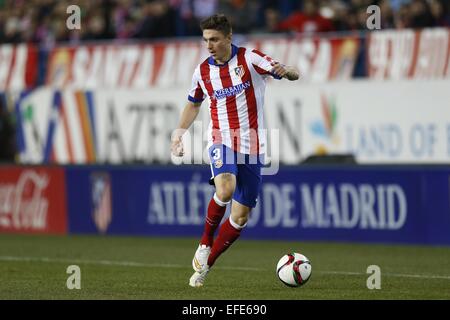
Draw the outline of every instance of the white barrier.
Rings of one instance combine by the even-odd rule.
[[[289,118],[292,125],[301,124],[300,140],[302,149],[299,154],[288,142],[285,147],[281,147],[282,158],[291,162],[312,154],[333,153],[353,153],[360,163],[437,163],[450,162],[450,80],[434,80],[430,81],[353,81],[349,83],[336,83],[318,86],[309,85],[295,91],[286,86],[279,86],[268,91],[266,111],[270,114],[273,108],[278,109],[283,108],[286,112],[290,111]],[[280,123],[274,123],[271,127],[279,127]]]
[[[299,86],[286,81],[272,82],[267,87],[265,107],[265,119],[268,129],[279,129],[279,141],[269,141],[269,155],[276,145],[282,164],[297,164],[310,154],[337,153],[354,153],[360,163],[450,163],[450,80],[434,80],[430,81],[407,81],[385,82],[361,81]],[[21,162],[38,163],[44,161],[62,163],[122,162],[170,163],[170,136],[178,121],[180,113],[187,100],[187,88],[138,90],[58,91],[47,87],[36,90],[18,102],[18,119],[21,125]],[[187,149],[185,161],[199,163],[205,156],[199,152],[206,144],[204,137],[208,123],[207,105],[205,101],[193,132],[197,147],[194,154]]]

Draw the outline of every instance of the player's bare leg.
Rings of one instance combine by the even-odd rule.
[[[189,284],[194,287],[202,286],[209,269],[207,264],[213,242],[214,234],[221,221],[226,210],[226,206],[230,202],[236,186],[236,178],[233,174],[227,173],[223,173],[218,175],[213,179],[216,187],[216,191],[209,205],[203,235],[200,244],[195,253],[192,263],[193,268],[195,271],[190,280]]]

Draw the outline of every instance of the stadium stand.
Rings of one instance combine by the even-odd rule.
[[[392,29],[439,27],[450,26],[449,2],[442,0],[325,0],[317,1],[305,0],[301,1],[291,0],[171,0],[122,0],[68,1],[38,0],[24,1],[2,0],[0,4],[0,43],[38,43],[42,45],[50,45],[60,42],[79,43],[83,41],[101,40],[150,39],[192,36],[200,35],[198,24],[201,19],[217,11],[226,14],[231,14],[235,34],[270,33],[280,33],[350,31],[366,30],[367,6],[378,5],[381,11],[381,29]],[[63,26],[67,18],[66,7],[76,4],[80,6],[83,20],[87,26],[79,30],[69,30]]]

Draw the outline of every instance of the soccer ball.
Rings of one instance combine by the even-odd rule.
[[[311,264],[308,258],[302,254],[296,253],[291,253],[283,256],[279,261],[276,268],[276,273],[279,279],[286,285],[292,287],[299,287],[305,284],[309,279],[311,275]]]

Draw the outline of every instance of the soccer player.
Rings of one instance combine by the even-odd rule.
[[[261,169],[264,162],[265,142],[263,112],[264,96],[266,80],[268,76],[278,79],[298,80],[299,72],[293,67],[283,65],[261,52],[232,45],[232,29],[227,17],[218,13],[202,21],[200,25],[207,48],[211,56],[196,67],[192,80],[192,86],[188,96],[188,101],[182,113],[178,127],[172,137],[172,153],[176,156],[183,156],[182,135],[191,125],[198,114],[202,101],[208,97],[209,111],[211,120],[208,130],[208,147],[215,192],[209,204],[203,234],[194,256],[192,264],[195,271],[189,281],[189,286],[198,287],[203,285],[207,274],[217,259],[239,236],[242,230],[246,225],[251,209],[255,207],[261,184]],[[231,203],[231,215],[221,226],[217,237],[214,241],[214,234],[222,219],[227,207]]]

